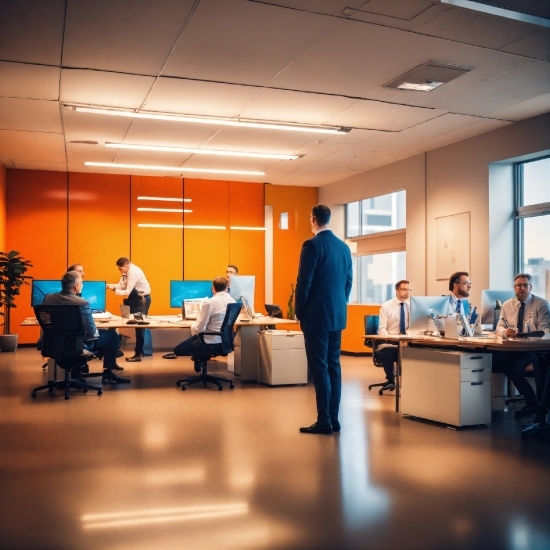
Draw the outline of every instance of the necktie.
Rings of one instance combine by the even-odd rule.
[[[456,313],[460,313],[461,311],[461,300],[459,300],[461,299],[457,300]]]
[[[400,333],[402,335],[406,334],[405,313],[404,308],[404,304],[402,301],[400,304],[400,325],[399,323]]]
[[[517,329],[519,332],[523,332],[523,328],[524,314],[525,303],[521,301],[521,305],[520,307],[518,316]]]

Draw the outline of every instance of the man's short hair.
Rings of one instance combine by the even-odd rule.
[[[453,274],[452,274],[449,280],[449,290],[453,292],[454,285],[455,283],[459,283],[460,282],[460,278],[463,276],[469,277],[469,273],[467,272],[460,271]]]
[[[238,267],[236,265],[230,264],[226,267],[234,269],[237,274],[238,272]]]
[[[67,268],[67,272],[74,271],[76,271],[76,268],[80,266],[81,268],[82,266],[83,265],[79,263],[75,263],[73,264]]]
[[[327,225],[330,221],[331,215],[331,210],[326,206],[321,204],[317,204],[312,209],[312,216],[315,217],[318,226],[323,226]]]
[[[224,277],[216,277],[213,281],[212,283],[213,287],[216,291],[216,292],[220,292],[225,291],[228,285],[228,280]]]
[[[529,284],[532,284],[532,277],[530,274],[526,273],[518,273],[514,278],[514,283],[517,279],[522,278],[527,278],[529,282]]]
[[[399,280],[395,285],[395,290],[398,290],[401,285],[401,284],[406,283],[404,284],[409,284],[409,281],[407,280]]]
[[[126,257],[121,257],[116,261],[116,265],[119,267],[123,267],[125,265],[130,263],[130,259]]]
[[[68,291],[74,288],[76,285],[77,280],[81,278],[81,275],[77,271],[71,270],[65,273],[62,277],[61,281],[62,291]]]

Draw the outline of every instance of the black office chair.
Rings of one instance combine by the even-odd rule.
[[[82,371],[86,369],[88,361],[96,356],[92,353],[84,349],[82,318],[79,305],[41,305],[34,308],[35,314],[43,332],[42,356],[54,359],[56,364],[65,371],[65,376],[63,381],[52,380],[45,385],[35,388],[30,395],[35,398],[37,391],[47,389],[51,394],[56,389],[64,389],[65,399],[69,399],[69,388],[83,389],[85,393],[89,389],[97,391],[99,396],[103,393],[101,386],[96,386],[71,378],[75,375],[80,378]],[[94,340],[86,340],[87,343]]]
[[[230,389],[234,389],[234,383],[230,379],[207,374],[207,367],[208,361],[214,357],[222,355],[226,356],[234,350],[233,339],[233,328],[241,310],[243,304],[237,303],[228,304],[226,314],[219,332],[208,331],[198,334],[201,344],[201,352],[194,355],[191,358],[194,363],[195,371],[200,373],[199,375],[187,377],[176,382],[177,386],[184,390],[190,385],[200,382],[202,382],[204,387],[210,382],[217,385],[219,392],[223,389],[221,382],[228,382]],[[221,336],[222,342],[214,344],[207,344],[203,337],[207,335],[215,336]]]
[[[373,335],[378,334],[379,316],[377,315],[365,315],[364,320],[365,334],[368,335],[372,334]],[[373,362],[376,367],[383,368],[383,363],[377,359],[376,348],[384,342],[379,340],[372,340],[367,338],[365,341],[365,346],[372,348],[373,352]],[[384,391],[391,391],[395,390],[395,384],[391,384],[386,380],[385,382],[372,384],[368,386],[369,391],[374,387],[380,387],[379,395],[383,395]]]
[[[536,352],[537,362],[534,366],[536,382],[537,382],[537,395],[540,405],[534,423],[530,426],[521,431],[522,440],[529,437],[540,437],[550,441],[550,424],[546,421],[550,412],[550,353],[546,352]]]

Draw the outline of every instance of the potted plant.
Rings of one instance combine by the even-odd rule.
[[[287,318],[290,319],[295,319],[294,303],[295,289],[293,283],[291,283],[291,292],[287,305],[288,306],[287,311]]]
[[[25,284],[29,284],[28,280],[33,278],[25,274],[29,267],[33,267],[31,263],[20,256],[18,251],[11,251],[7,253],[0,251],[0,315],[4,317],[3,330],[3,335],[0,335],[0,351],[16,351],[18,340],[18,334],[10,334],[10,325],[11,309],[16,307],[15,303],[15,299],[20,293],[20,287]]]

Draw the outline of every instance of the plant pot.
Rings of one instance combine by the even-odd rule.
[[[0,335],[0,351],[5,352],[13,352],[17,349],[18,343],[18,334],[10,334],[6,335]]]

